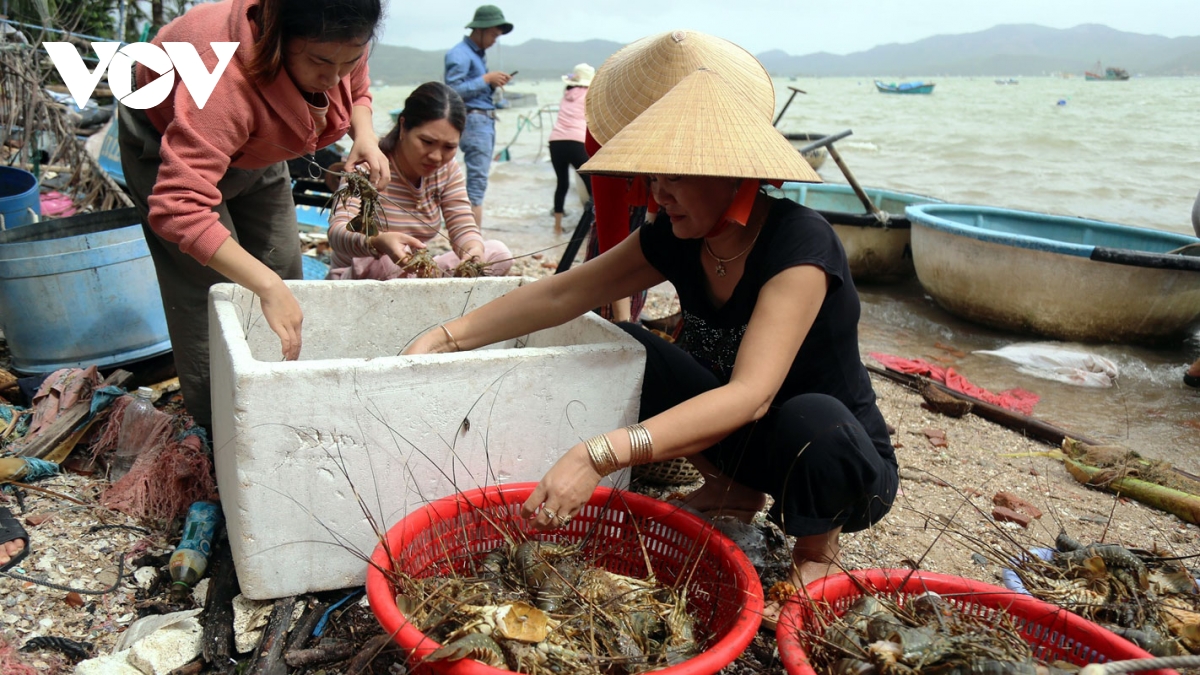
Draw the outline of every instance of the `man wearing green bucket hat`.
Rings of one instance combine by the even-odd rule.
[[[468,195],[477,224],[482,224],[482,208],[495,141],[495,106],[491,100],[494,88],[505,85],[512,76],[503,72],[488,72],[486,62],[486,50],[494,44],[499,36],[513,31],[513,24],[507,22],[500,8],[494,5],[482,5],[476,9],[473,20],[465,26],[472,32],[445,54],[445,83],[459,93],[467,107],[466,125],[461,135],[460,144],[466,166]]]

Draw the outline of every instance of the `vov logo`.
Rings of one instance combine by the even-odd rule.
[[[109,76],[109,85],[115,97],[130,108],[147,109],[158,105],[168,96],[174,84],[176,70],[199,108],[203,109],[240,42],[210,42],[212,49],[219,59],[213,71],[208,71],[193,44],[185,42],[163,42],[161,48],[151,43],[142,42],[126,44],[123,48],[119,42],[92,42],[99,61],[94,71],[89,71],[73,44],[68,42],[42,42],[75,102],[80,106],[89,99],[107,69]],[[161,75],[135,92],[132,86],[132,66],[136,61]]]

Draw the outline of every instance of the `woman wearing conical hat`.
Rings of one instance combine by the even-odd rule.
[[[645,182],[658,210],[657,218],[599,257],[569,271],[524,287],[423,335],[407,350],[408,354],[469,350],[561,324],[595,307],[668,280],[678,290],[684,322],[679,340],[673,345],[637,325],[621,324],[647,351],[639,423],[606,433],[570,447],[539,483],[522,511],[542,529],[563,526],[584,506],[602,477],[624,466],[687,456],[705,476],[705,485],[687,497],[685,507],[709,516],[723,514],[749,520],[773,498],[770,514],[795,541],[792,582],[798,587],[835,570],[839,533],[865,529],[888,512],[898,485],[896,459],[857,345],[859,301],[841,244],[827,222],[810,209],[760,191],[764,181],[820,181],[805,161],[772,126],[770,110],[757,109],[714,68],[693,71],[604,143],[582,171]]]

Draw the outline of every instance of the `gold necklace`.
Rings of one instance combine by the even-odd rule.
[[[751,250],[761,232],[761,228],[756,233],[748,246],[740,252],[733,256],[728,258],[721,258],[715,255],[707,239],[704,240],[704,246],[710,256],[717,262],[714,271],[719,277],[725,277],[727,273],[726,271],[725,264],[741,257]]]

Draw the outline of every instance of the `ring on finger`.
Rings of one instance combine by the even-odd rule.
[[[549,508],[543,508],[542,511],[551,522],[558,520],[559,518],[555,511]]]

